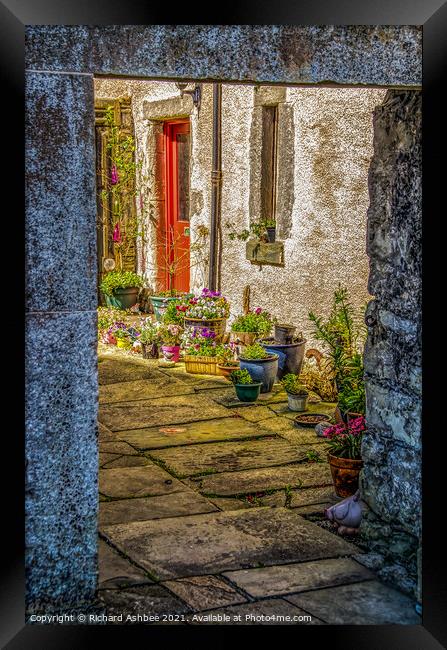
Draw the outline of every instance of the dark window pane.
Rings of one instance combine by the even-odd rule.
[[[274,219],[276,210],[276,158],[277,106],[263,106],[262,111],[262,140],[261,163],[261,213],[260,215],[262,219]]]
[[[178,158],[178,220],[185,221],[189,221],[189,177],[190,155],[190,135],[186,133],[176,135]]]

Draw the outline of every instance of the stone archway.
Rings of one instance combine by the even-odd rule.
[[[27,29],[27,131],[26,140],[27,162],[27,316],[26,349],[27,366],[26,501],[27,524],[26,557],[28,610],[77,607],[94,601],[96,587],[97,471],[96,264],[93,91],[93,74],[176,79],[188,78],[296,84],[339,84],[398,88],[376,112],[376,135],[381,144],[371,165],[369,247],[371,262],[370,290],[376,297],[369,311],[370,333],[366,355],[369,408],[368,417],[375,431],[367,445],[363,491],[372,510],[366,522],[379,544],[418,546],[419,518],[408,516],[419,500],[408,493],[408,485],[419,482],[420,419],[411,412],[418,400],[420,352],[419,278],[420,274],[420,149],[418,136],[419,100],[413,91],[421,86],[421,30],[417,27],[186,26],[102,26],[35,26]],[[393,352],[393,337],[399,337],[400,357]],[[390,459],[389,449],[400,469],[377,458]],[[402,512],[394,506],[403,498],[406,506]],[[388,197],[384,211],[381,204],[381,191]],[[409,171],[414,194],[407,192]],[[391,490],[383,483],[385,466]]]

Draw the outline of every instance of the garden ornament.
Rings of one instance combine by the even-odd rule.
[[[338,526],[338,533],[342,535],[345,534],[351,535],[357,533],[362,517],[362,507],[360,501],[360,492],[358,489],[357,492],[353,495],[344,499],[338,503],[324,510],[326,518],[327,518]]]

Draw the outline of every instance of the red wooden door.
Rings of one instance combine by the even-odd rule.
[[[165,289],[176,289],[180,291],[189,291],[190,285],[190,252],[189,209],[190,145],[190,125],[189,120],[180,120],[173,122],[166,122],[164,126],[166,161],[166,204],[164,231],[162,237],[158,260],[159,268],[162,272],[159,276],[163,283]]]

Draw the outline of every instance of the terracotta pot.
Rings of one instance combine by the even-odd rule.
[[[232,372],[239,369],[240,367],[238,362],[237,364],[236,364],[232,366],[226,366],[219,364],[217,366],[219,373],[227,379],[229,380],[229,377],[231,373]]]
[[[328,453],[328,460],[330,467],[334,486],[336,494],[341,497],[347,497],[355,494],[359,487],[359,473],[363,466],[363,461],[336,457]]]
[[[245,346],[252,345],[256,339],[259,335],[255,332],[236,332],[231,332],[231,337],[234,342],[238,342]]]

